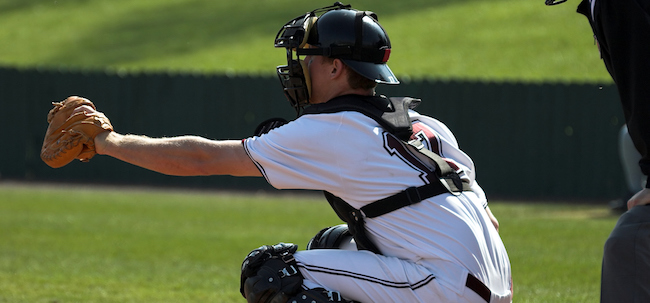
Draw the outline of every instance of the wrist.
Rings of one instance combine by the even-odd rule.
[[[94,140],[95,147],[95,151],[96,153],[101,155],[105,155],[108,153],[107,151],[110,139],[109,136],[110,136],[115,133],[112,131],[107,131],[97,135]]]

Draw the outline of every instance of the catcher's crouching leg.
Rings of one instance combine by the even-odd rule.
[[[280,243],[272,246],[266,245],[252,251],[245,259],[242,265],[240,291],[249,303],[328,302],[352,303],[342,298],[338,292],[331,292],[321,288],[302,290],[303,276],[299,271],[293,255],[297,249],[297,245]]]

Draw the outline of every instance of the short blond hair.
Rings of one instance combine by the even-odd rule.
[[[377,85],[377,84],[374,80],[366,78],[355,71],[353,70],[348,66],[348,82],[352,89],[374,89]]]

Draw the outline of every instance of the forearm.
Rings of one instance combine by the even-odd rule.
[[[223,141],[217,141],[195,136],[184,136],[168,138],[150,138],[145,136],[123,135],[113,132],[108,132],[97,137],[95,141],[97,153],[111,156],[118,159],[144,168],[165,174],[181,176],[220,175],[251,176],[260,176],[259,172],[244,150],[241,141],[237,140]]]

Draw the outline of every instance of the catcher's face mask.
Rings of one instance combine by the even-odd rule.
[[[283,27],[278,34],[275,41],[275,47],[286,47],[287,65],[279,65],[276,70],[285,94],[291,105],[298,111],[309,102],[311,90],[311,82],[309,76],[309,71],[306,63],[298,54],[294,57],[293,53],[306,46],[307,37],[311,27],[317,18],[310,13],[292,20]]]
[[[300,58],[301,50],[308,48],[307,39],[314,24],[318,18],[317,14],[336,9],[350,9],[351,5],[344,5],[337,1],[334,5],[320,8],[293,19],[284,25],[277,34],[275,40],[275,48],[286,48],[287,60],[287,65],[279,65],[276,70],[285,94],[293,108],[299,113],[301,108],[309,103],[311,88],[311,82],[308,67],[304,60]],[[295,60],[293,53],[296,52]]]

